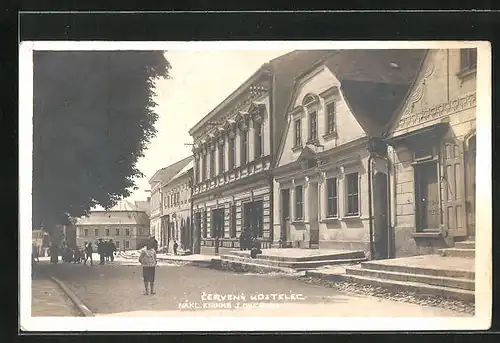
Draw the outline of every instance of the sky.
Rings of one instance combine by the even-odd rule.
[[[157,170],[172,164],[190,155],[192,147],[184,145],[193,141],[188,132],[191,128],[235,90],[242,83],[256,71],[260,66],[274,58],[289,52],[281,50],[256,50],[246,51],[242,50],[224,51],[166,51],[165,56],[171,65],[170,79],[161,79],[156,82],[155,101],[158,104],[154,111],[160,116],[155,125],[158,132],[156,136],[150,143],[144,157],[139,160],[137,166],[146,177],[136,180],[136,184],[139,188],[126,200],[145,200],[149,195],[149,180]]]

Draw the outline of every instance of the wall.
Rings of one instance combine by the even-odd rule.
[[[390,133],[395,137],[439,122],[446,118],[449,119],[450,128],[443,138],[455,138],[463,141],[464,137],[475,130],[475,100],[476,78],[474,73],[464,77],[458,76],[460,71],[460,50],[431,50],[425,60],[414,87],[396,119],[396,123]],[[414,238],[415,226],[414,172],[411,164],[413,161],[412,152],[403,146],[398,146],[395,150],[391,148],[389,153],[394,163],[394,169],[392,175],[395,181],[395,190],[393,207],[397,256],[408,256],[420,254],[433,253],[439,248],[449,246],[452,242],[440,238],[436,239]],[[445,172],[441,166],[441,176]],[[441,193],[445,192],[442,186]]]
[[[76,237],[77,246],[83,248],[86,242],[90,242],[94,243],[97,238],[105,236],[112,238],[115,242],[119,241],[119,250],[123,250],[125,246],[125,241],[129,241],[129,250],[135,250],[140,243],[149,236],[149,226],[123,225],[77,225],[76,229],[77,239]],[[83,235],[86,228],[88,231],[88,236]],[[126,235],[126,229],[130,229],[130,235]],[[97,237],[94,232],[95,228],[99,231]],[[106,229],[109,229],[109,235],[106,235]],[[119,229],[119,232],[115,231]]]
[[[295,143],[295,120],[301,118],[301,129],[302,144],[305,144],[309,133],[307,110],[317,110],[317,115],[318,143],[324,146],[324,151],[340,146],[366,136],[366,135],[346,103],[342,94],[338,91],[340,88],[340,83],[336,77],[326,67],[322,67],[304,79],[300,84],[293,99],[293,108],[289,111],[282,153],[279,157],[279,161],[278,166],[286,165],[296,160],[300,154],[300,150],[293,151]],[[326,106],[331,101],[335,102],[336,109],[335,122],[335,135],[327,135],[327,125]],[[324,99],[322,97],[317,105],[307,109],[302,109],[302,101],[307,94],[321,95],[326,92]]]

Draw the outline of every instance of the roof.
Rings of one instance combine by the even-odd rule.
[[[150,215],[150,210],[151,206],[150,201],[135,201],[135,204],[138,209],[144,211],[149,217]]]
[[[171,182],[185,175],[189,172],[189,170],[193,168],[194,164],[194,162],[192,158],[187,165],[182,169],[174,176],[173,176],[169,182]]]
[[[94,226],[103,225],[134,225],[149,226],[149,218],[147,214],[143,211],[111,211],[94,211],[90,212],[88,216],[84,216],[77,219],[76,226],[83,226],[90,225]]]
[[[155,182],[159,182],[162,184],[166,184],[176,175],[188,164],[193,160],[193,156],[189,156],[169,166],[163,168],[157,171],[149,181],[150,185]]]
[[[149,216],[145,210],[137,205],[137,202],[133,203],[126,200],[120,200],[116,205],[107,211],[103,209],[99,208],[91,210],[88,216],[77,218],[76,225],[149,225]]]

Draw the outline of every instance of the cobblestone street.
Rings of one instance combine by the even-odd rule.
[[[135,261],[124,261],[120,259],[111,264],[90,266],[61,264],[52,266],[45,262],[40,262],[38,276],[53,275],[65,283],[95,315],[125,315],[134,313],[164,315],[184,313],[191,315],[196,314],[220,312],[227,315],[235,315],[235,306],[246,311],[238,311],[249,315],[272,315],[363,316],[465,316],[462,313],[436,308],[401,303],[377,298],[347,295],[332,289],[304,283],[289,277],[265,275],[239,274],[189,266],[177,266],[163,263],[156,270],[156,295],[143,296],[143,288],[141,268]],[[40,293],[33,292],[34,298],[40,297]],[[257,304],[266,308],[251,308]],[[223,298],[230,294],[234,299]]]

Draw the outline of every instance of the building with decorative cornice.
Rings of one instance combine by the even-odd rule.
[[[239,237],[243,228],[249,228],[262,242],[263,248],[270,246],[273,242],[272,231],[273,182],[270,170],[273,163],[278,141],[283,129],[285,108],[290,96],[294,78],[317,61],[327,55],[328,51],[314,50],[316,51],[295,51],[277,58],[264,65],[189,131],[194,141],[193,154],[195,159],[193,177],[194,182],[192,195],[196,245],[204,247],[214,247],[217,241],[221,247],[233,248],[239,246]],[[200,251],[196,248],[195,253]]]
[[[395,229],[396,256],[403,256],[419,254],[434,253],[440,248],[452,246],[456,242],[475,239],[476,125],[476,82],[477,48],[433,50],[428,51],[419,73],[403,104],[395,113],[387,133],[386,142],[390,144],[389,155],[394,164],[391,176],[394,183],[394,189],[392,210]]]
[[[389,223],[383,219],[389,217],[387,204],[389,193],[387,179],[386,146],[379,141],[396,107],[401,104],[417,73],[425,51],[421,50],[337,50],[297,78],[286,116],[287,122],[280,145],[273,174],[275,179],[274,212],[274,240],[285,246],[349,250],[363,250],[367,256],[374,258],[388,256],[390,248],[380,233],[388,231]]]

